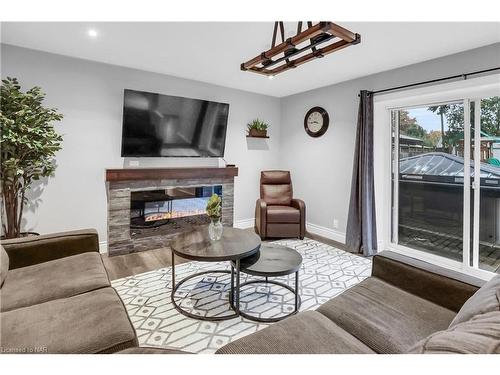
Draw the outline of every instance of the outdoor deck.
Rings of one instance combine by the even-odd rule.
[[[462,228],[457,228],[449,225],[449,222],[444,222],[439,225],[435,223],[427,223],[417,219],[413,220],[405,217],[405,223],[399,225],[399,231],[398,240],[399,244],[458,261],[462,261],[462,255],[463,251],[462,246]],[[500,246],[485,242],[480,242],[479,249],[480,247],[479,260],[480,268],[493,272],[500,273]]]

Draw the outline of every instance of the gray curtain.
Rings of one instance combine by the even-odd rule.
[[[368,256],[376,255],[377,249],[377,244],[374,189],[373,134],[373,94],[368,91],[364,90],[360,92],[360,98],[355,149],[353,168],[351,194],[350,199],[346,239],[346,245],[350,251]]]

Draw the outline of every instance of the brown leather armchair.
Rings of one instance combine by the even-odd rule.
[[[262,171],[260,181],[260,199],[256,200],[255,223],[256,230],[262,239],[270,237],[296,237],[303,239],[305,235],[305,205],[303,201],[299,199],[293,199],[293,192],[291,179],[289,171]]]

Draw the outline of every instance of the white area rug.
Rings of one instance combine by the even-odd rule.
[[[148,346],[176,348],[195,353],[213,353],[220,347],[239,338],[264,328],[273,323],[257,323],[240,317],[219,322],[209,322],[188,318],[178,312],[171,303],[171,266],[153,271],[116,280],[111,283],[124,302],[131,320],[136,330],[141,346]],[[303,240],[282,240],[273,242],[296,249],[303,257],[302,267],[299,272],[301,304],[300,311],[312,310],[369,276],[371,272],[371,260],[343,251],[322,243],[307,238]],[[184,308],[196,314],[210,316],[231,314],[228,302],[228,292],[230,288],[230,275],[216,273],[201,276],[184,283],[176,295]],[[291,292],[278,286],[263,283],[250,285],[241,289],[241,310],[263,317],[273,317],[287,314],[294,309],[294,297]],[[175,267],[177,283],[184,277],[201,271],[231,269],[228,262],[211,263],[199,262],[189,262]],[[284,277],[279,277],[274,279],[294,287],[294,274]],[[258,278],[241,274],[241,282]]]

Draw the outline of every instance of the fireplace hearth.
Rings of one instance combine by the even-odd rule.
[[[222,223],[226,226],[233,226],[234,177],[238,175],[238,169],[233,167],[223,168],[208,168],[116,169],[106,171],[108,206],[108,252],[110,256],[164,247],[168,247],[172,237],[178,233],[202,225],[207,225],[210,221],[205,212],[206,201],[214,192],[222,197]]]

